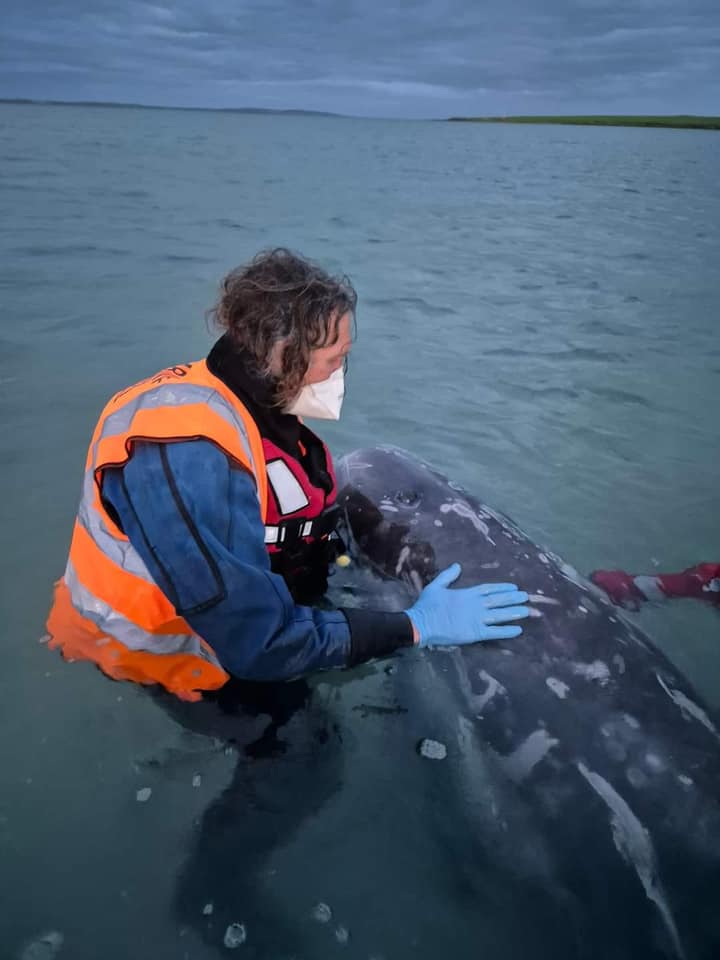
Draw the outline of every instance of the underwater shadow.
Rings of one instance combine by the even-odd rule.
[[[205,810],[176,880],[172,909],[176,923],[195,932],[204,944],[225,956],[228,947],[244,942],[243,955],[257,959],[293,955],[299,948],[304,934],[300,924],[291,920],[285,907],[268,889],[266,864],[272,853],[288,845],[307,820],[317,814],[342,785],[343,758],[340,734],[318,694],[304,679],[283,683],[253,683],[234,679],[198,704],[185,703],[159,689],[150,693],[156,703],[187,731],[217,738],[237,750],[237,761],[231,782]]]

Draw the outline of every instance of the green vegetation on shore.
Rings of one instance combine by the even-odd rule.
[[[695,116],[689,115],[654,116],[633,116],[617,115],[597,116],[589,115],[587,116],[507,116],[485,117],[451,117],[447,119],[451,122],[503,123],[578,125],[650,127],[720,130],[720,117]]]

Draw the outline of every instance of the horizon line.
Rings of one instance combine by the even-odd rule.
[[[170,105],[129,101],[79,100],[27,97],[0,97],[0,103],[24,105],[103,107],[117,109],[126,108],[152,110],[169,110],[203,112],[298,115],[332,117],[341,119],[398,120],[437,122],[454,121],[508,122],[520,120],[546,120],[597,119],[601,118],[614,120],[645,119],[660,120],[683,119],[719,121],[720,117],[703,114],[689,113],[655,114],[590,113],[586,114],[571,113],[563,114],[532,114],[462,115],[452,114],[441,117],[412,118],[408,117],[373,117],[362,114],[342,113],[335,111],[285,107],[217,106]]]

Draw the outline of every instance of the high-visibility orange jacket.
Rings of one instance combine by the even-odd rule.
[[[94,660],[110,677],[145,683],[159,683],[182,699],[200,700],[202,690],[218,689],[229,678],[211,647],[177,613],[166,596],[155,583],[140,555],[106,510],[100,496],[103,471],[109,467],[122,467],[130,458],[135,440],[173,441],[202,438],[212,441],[254,478],[263,523],[267,513],[267,475],[261,437],[253,419],[238,397],[201,362],[171,367],[115,395],[103,410],[91,441],[86,462],[82,494],[65,573],[56,586],[54,603],[48,621],[51,647],[61,647],[64,657]]]

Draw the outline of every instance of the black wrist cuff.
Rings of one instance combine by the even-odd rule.
[[[404,612],[381,612],[355,608],[349,609],[342,608],[342,612],[348,620],[351,636],[350,653],[347,666],[351,667],[375,658],[388,655],[400,648],[413,645],[413,631],[410,619]]]

